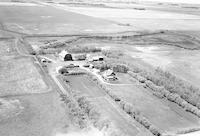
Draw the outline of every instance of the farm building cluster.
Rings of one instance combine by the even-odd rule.
[[[112,69],[109,69],[105,70],[102,72],[96,68],[94,68],[94,64],[93,66],[92,62],[104,61],[104,56],[97,54],[91,54],[93,53],[89,54],[90,53],[86,54],[72,54],[65,50],[64,50],[60,52],[59,55],[60,60],[62,61],[85,61],[85,65],[84,63],[82,66],[91,70],[94,72],[94,71],[99,74],[101,74],[102,78],[107,81],[113,81],[117,80],[117,77],[115,73]],[[58,72],[56,73],[65,74],[70,72],[66,69],[68,68],[72,68],[75,67],[73,63],[74,62],[71,62],[71,64],[66,66],[60,67],[58,67],[56,71]],[[80,66],[75,66],[78,67]]]
[[[95,61],[103,61],[104,59],[104,57],[99,55],[89,54],[72,54],[65,50],[64,50],[60,52],[59,55],[60,60],[65,61],[81,60],[86,60],[90,62]]]

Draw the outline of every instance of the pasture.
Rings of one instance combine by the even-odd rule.
[[[22,5],[18,4],[16,4],[12,5],[12,3],[8,3],[3,5],[0,4],[0,15],[1,21],[0,19],[1,24],[3,24],[5,28],[10,30],[24,33],[35,34],[61,34],[84,33],[97,32],[114,31],[118,31],[127,29],[128,28],[119,26],[114,22],[87,16],[75,13],[68,11],[66,11],[49,6],[37,4],[31,4],[27,5],[22,3]]]
[[[165,5],[161,8],[156,8],[157,5],[152,6],[146,5],[147,10],[141,10],[133,9],[138,7],[138,5],[141,7],[145,7],[145,3],[144,5],[140,4],[133,4],[128,6],[124,6],[116,8],[93,7],[89,7],[62,5],[62,9],[66,9],[65,10],[90,16],[110,20],[110,21],[114,21],[125,25],[129,24],[132,29],[140,31],[147,30],[153,31],[158,30],[192,30],[197,31],[195,30],[200,30],[200,28],[198,24],[200,23],[200,19],[198,15],[192,15],[192,13],[188,12],[184,12],[184,8],[180,11],[173,7],[169,7]]]
[[[34,64],[33,60],[29,58],[17,57],[16,57],[12,59],[1,60],[0,65],[0,81],[1,79],[0,86],[1,91],[0,94],[1,96],[12,95],[26,94],[33,93],[39,93],[46,92],[50,91],[47,84],[46,83],[43,79],[44,79],[42,75],[40,75],[40,71],[39,67],[36,67],[36,64]]]
[[[14,45],[14,40],[0,40],[0,55],[2,60],[5,56],[5,58],[9,57],[13,57],[18,55]]]
[[[128,136],[136,135],[136,134],[140,136],[151,136],[151,133],[146,130],[138,124],[135,121],[133,125],[130,120],[129,122],[124,115],[123,111],[118,110],[119,107],[118,106],[114,106],[115,104],[108,98],[107,97],[105,91],[100,88],[92,81],[91,81],[87,78],[83,76],[68,76],[67,80],[68,80],[72,88],[73,89],[77,91],[83,95],[87,96],[87,97],[91,98],[92,103],[96,105],[96,106],[99,110],[104,116],[104,117],[109,119],[117,128],[123,132]]]
[[[11,111],[13,109],[10,109],[9,118],[3,118],[1,114],[0,115],[1,116],[0,123],[0,135],[3,136],[54,136],[58,133],[62,132],[65,133],[69,130],[70,126],[70,120],[67,113],[67,110],[64,109],[65,104],[60,101],[60,98],[57,92],[51,92],[43,94],[38,94],[19,96],[15,96],[7,98],[6,99],[6,100],[13,101],[18,101],[21,107],[23,107],[23,108],[20,113],[14,116],[14,111]],[[15,110],[16,113],[18,111],[16,110]]]
[[[175,132],[178,130],[183,130],[191,128],[195,128],[199,126],[200,122],[199,118],[185,111],[180,107],[173,103],[166,101],[168,100],[158,98],[151,93],[151,90],[145,89],[141,86],[135,85],[126,85],[122,86],[108,86],[112,91],[112,93],[118,95],[116,96],[120,96],[123,100],[132,104],[134,109],[139,111],[152,123],[160,129],[163,133]]]

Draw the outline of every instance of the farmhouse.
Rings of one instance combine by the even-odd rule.
[[[65,50],[61,51],[59,54],[59,58],[63,61],[72,61],[73,59],[72,60],[72,55]]]
[[[117,80],[116,74],[115,74],[113,70],[109,69],[105,71],[104,72],[102,76],[105,80],[112,81]]]

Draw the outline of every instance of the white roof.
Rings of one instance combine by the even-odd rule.
[[[64,50],[60,52],[59,55],[60,56],[64,58],[66,54],[70,54],[65,50]]]
[[[59,70],[63,68],[63,66],[59,66],[57,67],[56,68],[56,72],[59,73]]]
[[[107,70],[103,73],[104,78],[105,77],[111,76],[114,72],[113,70],[109,69]]]

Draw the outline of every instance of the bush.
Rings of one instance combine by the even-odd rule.
[[[95,66],[93,67],[100,70],[100,71],[104,71],[110,69],[111,69],[111,65],[107,64],[108,63],[101,61],[103,62],[97,62],[99,61],[91,63]]]
[[[154,125],[151,125],[149,128],[150,131],[156,136],[161,136],[161,134],[158,130]]]
[[[74,56],[74,60],[85,60],[86,58],[86,54],[79,54]]]
[[[67,46],[67,50],[71,53],[88,53],[92,52],[93,53],[97,52],[101,52],[101,48],[99,48],[91,46],[85,46],[73,45],[68,47]]]
[[[163,71],[159,68],[156,69],[156,70],[152,72],[147,74],[143,73],[143,76],[147,78],[153,82],[155,84],[159,86],[165,86],[163,87],[171,93],[179,94],[178,95],[189,103],[199,108],[200,98],[200,92],[199,88],[197,88],[191,85],[185,81],[179,79],[170,73],[168,72]]]
[[[148,80],[145,82],[148,87],[154,91],[153,94],[160,98],[166,97],[169,101],[174,102],[180,106],[186,110],[184,111],[186,111],[190,112],[199,117],[200,117],[200,110],[196,107],[192,105],[183,99],[177,94],[175,93],[171,93],[162,87],[158,86],[157,86],[152,82]]]
[[[112,68],[114,72],[127,73],[128,69],[129,70],[127,66],[123,64],[114,64],[112,67]]]
[[[67,45],[65,43],[56,41],[57,42],[53,41],[46,41],[47,42],[45,43],[49,45],[43,46],[42,45],[41,49],[56,48],[59,48]]]
[[[145,83],[146,80],[147,79],[139,75],[137,75],[136,78],[139,82],[144,83]]]

